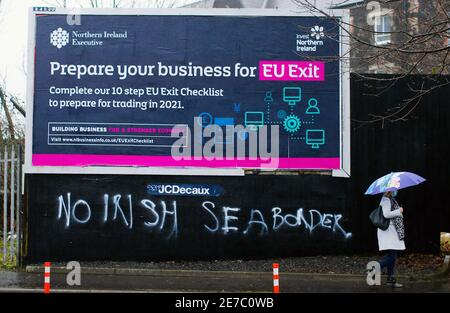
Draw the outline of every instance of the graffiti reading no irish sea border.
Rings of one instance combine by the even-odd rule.
[[[130,194],[107,194],[99,195],[102,199],[101,206],[97,203],[93,205],[81,198],[74,196],[70,191],[57,197],[57,212],[56,216],[57,222],[63,224],[66,230],[73,227],[81,227],[86,224],[97,224],[101,227],[105,227],[111,224],[118,224],[130,231],[138,228],[158,233],[165,239],[175,239],[182,234],[178,216],[183,207],[182,201],[172,200],[136,199]],[[343,215],[330,212],[323,212],[317,209],[309,209],[299,208],[295,210],[287,210],[275,206],[270,209],[252,208],[245,209],[226,205],[218,205],[212,201],[199,201],[198,206],[193,209],[201,210],[203,218],[199,225],[206,234],[220,234],[226,236],[232,234],[268,236],[272,233],[287,231],[297,231],[301,233],[306,232],[312,235],[318,231],[330,233],[339,238],[348,239],[352,237],[352,233],[346,231],[340,223]]]

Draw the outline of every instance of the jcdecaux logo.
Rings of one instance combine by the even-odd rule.
[[[183,196],[220,196],[224,191],[222,187],[218,185],[200,184],[188,184],[152,183],[147,186],[147,192],[151,195],[160,195]]]

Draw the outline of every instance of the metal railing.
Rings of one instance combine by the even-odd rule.
[[[2,259],[4,265],[8,261],[16,264],[20,258],[21,230],[22,180],[22,164],[23,159],[22,155],[23,151],[21,144],[10,144],[1,148],[0,153],[0,159],[2,179],[0,181],[0,195],[3,201],[3,209],[0,215],[2,215]]]

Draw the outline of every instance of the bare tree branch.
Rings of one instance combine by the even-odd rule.
[[[24,108],[19,103],[18,99],[16,97],[10,96],[10,101],[13,105],[20,113],[23,117],[26,117],[26,112]]]
[[[390,29],[381,31],[369,22],[375,11],[364,6],[370,1],[352,8],[349,23],[336,18],[332,13],[318,7],[310,0],[292,0],[297,5],[317,16],[324,16],[334,21],[337,27],[350,43],[348,53],[341,58],[350,62],[352,70],[359,77],[379,82],[383,81],[388,83],[379,91],[373,95],[378,96],[394,87],[400,80],[412,74],[426,74],[422,77],[425,83],[426,79],[435,84],[424,83],[421,88],[411,88],[413,96],[403,101],[383,115],[377,114],[370,115],[371,120],[363,121],[356,121],[363,124],[388,121],[392,122],[406,120],[411,113],[419,106],[423,97],[440,88],[450,84],[449,79],[433,79],[437,74],[442,75],[450,73],[450,0],[421,1],[403,0],[377,0],[381,5],[375,16],[387,16],[392,23]],[[370,68],[380,69],[384,72],[398,74],[387,77],[379,77],[364,74],[370,72]],[[380,35],[390,39],[385,43],[380,45],[376,40]],[[346,4],[347,0],[340,0],[338,4]],[[326,34],[330,39],[332,36]]]
[[[11,140],[13,140],[15,139],[15,135],[14,124],[9,110],[7,104],[6,99],[6,95],[2,87],[0,87],[0,101],[6,117],[8,125],[9,133]]]
[[[76,0],[71,1],[63,0],[41,0],[45,3],[50,6],[63,7],[80,7],[103,8],[107,7],[116,8],[133,8],[139,6],[139,7],[158,8],[174,8],[178,0],[151,0],[143,1],[129,0],[125,1],[121,0]]]

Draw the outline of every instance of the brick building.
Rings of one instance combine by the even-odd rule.
[[[363,73],[384,73],[397,74],[401,73],[422,74],[449,74],[449,61],[447,57],[449,42],[449,16],[440,4],[445,2],[448,9],[450,0],[400,0],[387,3],[381,3],[371,0],[309,0],[310,3],[329,13],[335,9],[348,10],[350,17],[351,48],[350,61],[352,72]],[[256,8],[289,10],[300,14],[306,10],[293,1],[289,0],[200,0],[184,7],[199,8]],[[418,51],[443,50],[437,52],[411,53],[411,51]],[[423,34],[429,34],[422,37],[411,40],[412,36],[419,36]]]

